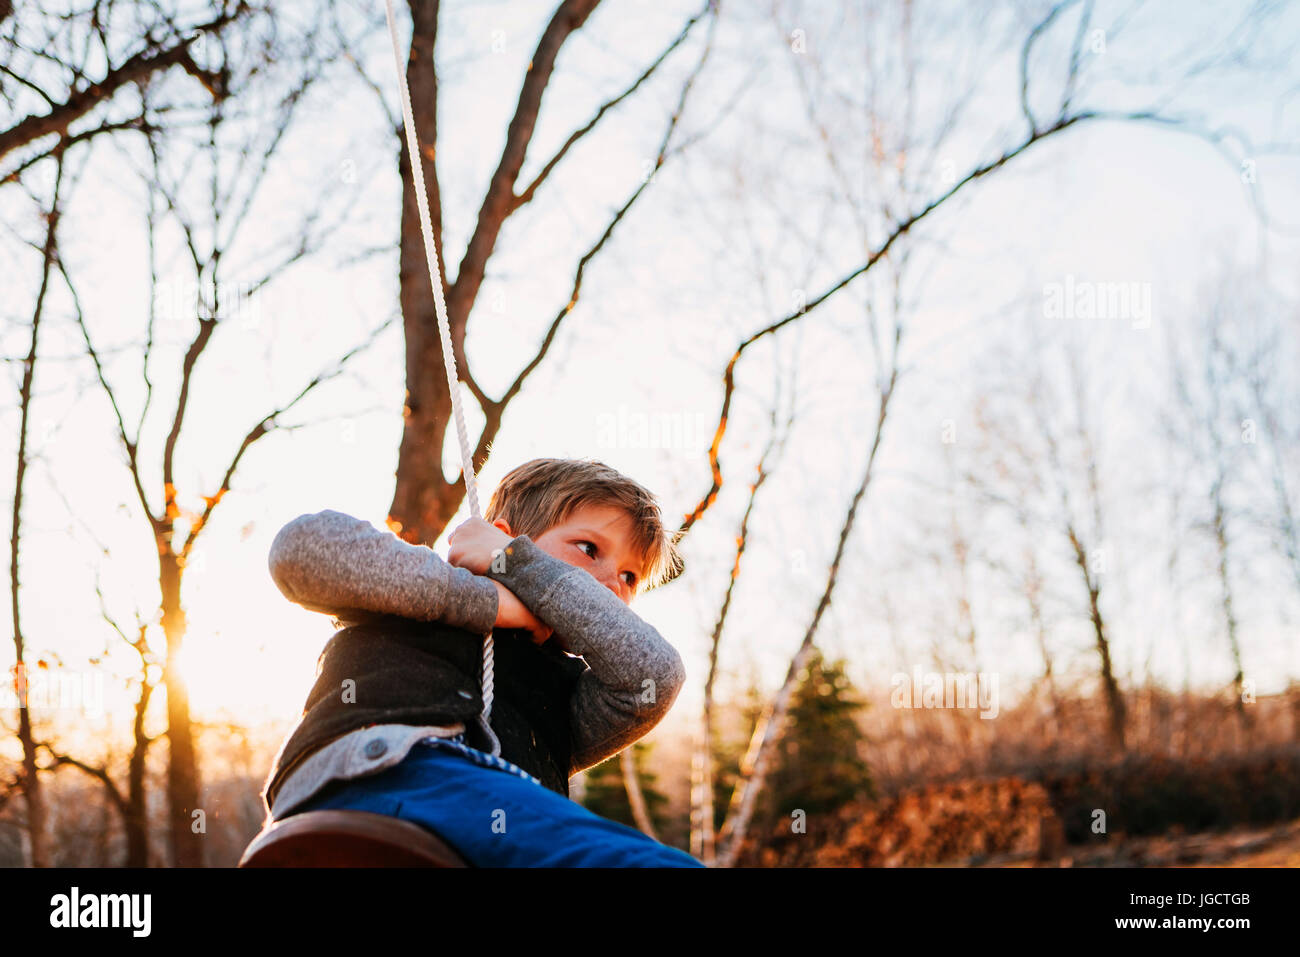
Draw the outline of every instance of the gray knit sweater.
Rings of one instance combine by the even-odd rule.
[[[489,577],[508,587],[532,613],[562,637],[571,654],[581,656],[587,664],[570,702],[572,773],[591,766],[628,747],[659,723],[673,704],[686,678],[680,654],[655,630],[585,570],[547,554],[525,535],[511,540],[508,570],[480,576],[449,564],[430,548],[409,544],[390,532],[336,510],[300,515],[281,529],[271,545],[268,564],[273,579],[285,597],[308,609],[334,616],[336,627],[361,622],[374,613],[447,623],[479,634],[490,630],[497,614],[497,592]],[[318,759],[311,766],[336,769],[313,772],[311,782],[297,781],[293,789],[298,795],[313,792],[333,776],[351,776],[350,771],[338,772],[340,762]],[[337,740],[330,746],[341,752],[349,747]]]

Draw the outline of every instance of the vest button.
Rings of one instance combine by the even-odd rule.
[[[365,756],[373,759],[378,758],[384,754],[387,750],[387,744],[381,739],[373,739],[367,743],[364,749]]]
[[[457,692],[460,696],[466,699],[472,699],[473,695],[469,692],[462,689]]]

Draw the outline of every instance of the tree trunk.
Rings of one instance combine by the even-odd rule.
[[[413,29],[406,74],[418,138],[440,277],[442,285],[458,377],[466,378],[464,346],[467,324],[502,225],[516,206],[515,186],[558,53],[568,37],[583,25],[600,0],[564,0],[553,14],[529,64],[498,167],[492,177],[455,282],[448,283],[442,243],[440,188],[436,167],[438,81],[434,56],[439,8],[438,0],[410,0]],[[442,467],[445,440],[452,413],[434,295],[428,270],[413,174],[404,149],[398,162],[403,186],[400,247],[400,297],[406,345],[406,384],[403,433],[399,449],[394,497],[389,511],[389,527],[407,542],[432,544],[454,515],[465,495],[464,475],[449,483]],[[505,399],[497,403],[477,393],[486,421],[477,439],[468,438],[476,474],[499,427]]]
[[[448,484],[442,468],[442,453],[452,408],[438,327],[434,295],[428,271],[412,169],[398,129],[399,170],[402,183],[402,204],[400,228],[400,306],[402,310],[406,353],[404,427],[399,449],[395,492],[390,511],[390,527],[405,540],[417,544],[431,544],[456,511],[464,494],[463,478]],[[438,0],[411,0],[412,38],[406,73],[417,135],[424,154],[421,158],[441,278],[447,276],[442,247],[440,188],[436,168],[438,81],[434,57],[439,9]],[[464,317],[456,315],[448,301],[450,328],[458,352],[463,341]],[[443,297],[449,300],[448,289],[444,278]]]
[[[781,742],[791,699],[800,681],[800,673],[810,662],[816,649],[814,642],[821,620],[830,605],[848,540],[854,526],[857,511],[870,486],[875,462],[882,441],[888,406],[898,378],[897,345],[902,327],[896,327],[890,377],[881,390],[875,431],[862,478],[846,514],[823,593],[799,648],[791,661],[782,686],[760,717],[740,769],[741,776],[717,842],[723,847],[716,863],[723,867],[732,867],[738,857],[761,792],[765,787],[772,756]]]
[[[1113,672],[1113,668],[1106,628],[1099,602],[1099,585],[1095,583],[1088,565],[1087,554],[1072,525],[1067,530],[1069,538],[1074,548],[1076,561],[1080,569],[1089,597],[1090,618],[1093,625],[1097,649],[1101,663],[1101,675],[1108,709],[1109,723],[1109,735],[1113,746],[1122,754],[1126,749],[1125,730],[1127,721],[1124,701]]]
[[[23,751],[23,790],[27,813],[27,831],[29,842],[31,866],[36,867],[50,867],[51,863],[46,807],[35,759],[36,753],[28,707],[20,706],[18,735]],[[25,672],[20,672],[21,691],[25,696],[26,690]]]
[[[693,762],[697,778],[698,798],[696,805],[698,816],[698,829],[691,853],[709,867],[715,863],[715,808],[713,796],[714,780],[713,775],[712,732],[712,695],[706,702],[702,723],[702,738]]]
[[[125,867],[142,868],[149,866],[149,844],[145,781],[146,759],[149,742],[144,727],[144,721],[153,688],[148,682],[147,665],[141,661],[142,685],[136,706],[133,726],[134,744],[128,767],[128,793],[124,826],[127,849]]]
[[[1026,550],[1027,574],[1025,584],[1026,599],[1030,612],[1030,619],[1043,663],[1043,679],[1046,683],[1053,715],[1052,748],[1058,742],[1064,727],[1062,703],[1055,680],[1053,660],[1047,641],[1047,626],[1044,619],[1041,594],[1042,580],[1032,548]]]
[[[27,828],[32,867],[50,867],[50,854],[46,808],[36,761],[36,747],[27,699],[26,651],[20,616],[20,587],[19,568],[22,498],[27,460],[27,443],[40,324],[51,272],[57,253],[57,229],[59,214],[59,198],[63,174],[63,157],[60,153],[51,205],[46,221],[47,230],[43,250],[42,278],[33,314],[29,352],[26,358],[20,390],[20,425],[12,515],[10,553],[10,578],[13,640],[15,649],[14,686],[18,701],[18,736],[23,755],[22,785],[27,811]]]
[[[198,808],[199,785],[185,678],[178,665],[186,630],[185,616],[180,601],[181,568],[168,542],[160,539],[160,581],[162,592],[162,624],[166,640],[166,666],[164,680],[167,694],[169,758],[167,779],[170,811],[170,833],[174,867],[198,867],[203,865],[202,833],[195,833],[193,812]]]
[[[1228,543],[1225,512],[1219,483],[1213,493],[1214,514],[1213,525],[1218,556],[1217,571],[1221,588],[1221,600],[1224,613],[1229,647],[1234,667],[1233,685],[1235,698],[1235,709],[1244,728],[1251,727],[1250,716],[1245,706],[1244,695],[1244,669],[1238,634],[1238,624],[1234,609],[1229,570]]]
[[[630,746],[620,753],[620,765],[633,819],[640,830],[654,840],[658,840],[657,835],[641,790],[635,764],[634,747]]]

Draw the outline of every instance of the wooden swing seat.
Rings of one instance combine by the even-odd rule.
[[[415,824],[385,815],[353,810],[318,810],[295,814],[264,828],[250,844],[239,862],[238,867],[466,867],[471,866],[455,850],[431,832]]]

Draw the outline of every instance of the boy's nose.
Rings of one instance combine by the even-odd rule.
[[[619,575],[615,572],[610,570],[606,570],[598,577],[598,581],[610,590],[622,601],[626,601]]]

